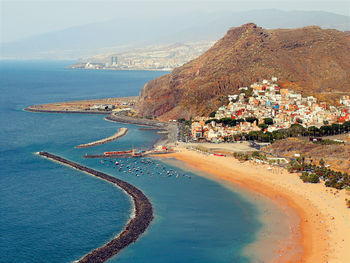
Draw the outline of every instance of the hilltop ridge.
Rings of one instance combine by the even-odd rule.
[[[281,80],[279,84],[284,87],[292,88],[305,93],[316,94],[321,97],[329,93],[329,100],[337,96],[337,92],[342,94],[350,92],[350,35],[334,29],[322,29],[317,26],[311,26],[295,29],[280,29],[268,30],[260,27],[253,23],[248,23],[238,27],[230,28],[224,37],[206,52],[197,58],[180,67],[174,69],[170,74],[162,76],[149,82],[142,88],[137,106],[140,115],[157,117],[161,119],[188,118],[200,115],[206,115],[224,103],[227,95],[235,93],[240,86],[247,86],[256,81],[274,76]]]

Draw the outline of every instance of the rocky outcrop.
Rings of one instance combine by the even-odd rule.
[[[329,93],[331,98],[337,92],[350,92],[350,35],[340,31],[320,28],[316,26],[312,26],[298,29],[286,29],[266,30],[252,23],[229,29],[226,35],[204,54],[181,67],[175,69],[169,74],[148,82],[142,89],[137,106],[137,110],[141,116],[153,116],[164,120],[178,118],[188,118],[199,115],[206,115],[220,106],[226,101],[226,95],[234,93],[241,86],[246,86],[256,81],[274,76],[279,78],[281,86],[292,87],[306,93],[323,94]]]

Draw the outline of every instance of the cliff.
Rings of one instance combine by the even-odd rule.
[[[206,115],[220,106],[226,101],[226,95],[235,93],[240,86],[246,86],[265,78],[278,77],[282,86],[296,89],[307,94],[315,94],[322,98],[331,101],[344,93],[350,93],[350,35],[341,31],[313,26],[296,29],[283,29],[267,30],[250,23],[229,30],[223,38],[201,56],[180,67],[175,69],[169,74],[156,79],[149,82],[142,88],[137,105],[137,109],[140,115],[157,117],[161,119],[188,118],[200,115]]]

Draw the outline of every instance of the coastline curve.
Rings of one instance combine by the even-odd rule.
[[[38,153],[41,156],[52,160],[89,174],[113,184],[126,192],[133,199],[134,205],[134,217],[130,219],[120,234],[110,241],[101,247],[95,249],[75,262],[83,263],[88,262],[94,262],[98,263],[106,261],[117,254],[123,249],[138,239],[142,233],[144,233],[153,219],[153,208],[151,203],[144,193],[136,187],[124,181],[111,176],[71,161],[50,153],[42,151]]]

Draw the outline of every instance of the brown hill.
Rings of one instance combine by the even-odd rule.
[[[183,117],[187,119],[198,115],[206,115],[220,106],[226,101],[226,95],[234,93],[239,86],[247,86],[258,80],[275,76],[281,80],[281,85],[297,89],[306,93],[323,94],[321,98],[330,100],[345,92],[350,92],[350,35],[336,30],[326,30],[313,26],[297,29],[285,29],[267,30],[250,23],[236,28],[231,28],[224,37],[205,53],[196,59],[174,70],[169,74],[148,82],[142,89],[137,107],[139,114],[159,117],[164,120]]]

